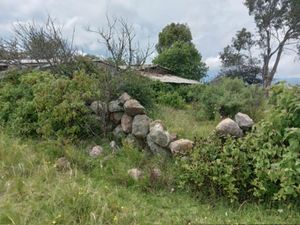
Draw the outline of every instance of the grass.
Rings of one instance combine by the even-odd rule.
[[[205,137],[209,135],[213,130],[216,126],[218,122],[216,121],[202,121],[197,119],[197,112],[191,108],[193,106],[186,106],[190,108],[184,110],[180,109],[176,109],[171,107],[160,105],[155,111],[151,113],[152,118],[162,120],[170,132],[177,134],[181,138],[187,138],[192,140],[196,137]]]
[[[58,141],[47,141],[19,140],[1,133],[0,138],[0,224],[36,225],[41,224],[185,224],[220,223],[300,223],[300,216],[296,208],[285,206],[273,207],[255,203],[231,204],[222,199],[216,200],[206,198],[196,199],[189,193],[182,190],[175,190],[173,173],[176,166],[172,161],[159,158],[152,158],[127,146],[119,154],[112,154],[105,144],[106,155],[98,159],[91,159],[86,152],[86,144],[75,145]],[[67,171],[58,171],[55,167],[55,160],[62,155],[67,157],[71,163],[71,169]],[[130,179],[127,174],[127,170],[136,166],[145,172],[145,178],[137,182]],[[160,181],[156,183],[150,182],[147,173],[154,165],[162,170],[163,175]]]

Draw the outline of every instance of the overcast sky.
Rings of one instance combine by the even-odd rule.
[[[66,35],[71,36],[73,28],[76,27],[75,39],[75,43],[78,48],[85,52],[100,55],[106,55],[105,48],[98,43],[95,35],[88,33],[85,29],[88,25],[92,27],[102,27],[105,23],[105,14],[118,17],[122,17],[134,25],[139,39],[143,43],[149,41],[154,44],[157,42],[158,34],[164,26],[172,22],[187,23],[191,29],[193,36],[193,41],[201,53],[203,58],[210,68],[210,72],[218,71],[220,65],[218,54],[226,45],[230,43],[231,39],[240,28],[245,27],[251,30],[255,30],[253,18],[248,15],[247,8],[243,5],[242,0],[76,0],[0,0],[0,37],[6,37],[10,35],[12,24],[16,21],[29,21],[33,19],[37,21],[44,21],[48,14],[57,19],[58,23],[63,24]],[[300,77],[300,63],[298,58],[292,53],[286,53],[283,57],[278,70],[278,76],[296,76]]]

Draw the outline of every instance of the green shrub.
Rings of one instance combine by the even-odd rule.
[[[74,74],[72,79],[65,77],[56,78],[52,73],[36,71],[22,74],[18,74],[13,75],[1,82],[0,93],[0,120],[3,126],[7,127],[14,133],[21,135],[41,135],[47,137],[58,136],[77,137],[90,134],[90,125],[96,124],[96,120],[90,116],[90,110],[85,104],[87,100],[98,94],[95,80],[81,72]]]
[[[179,92],[159,92],[158,94],[157,101],[158,103],[169,106],[179,109],[181,109],[185,107],[185,102],[183,98],[177,93]]]
[[[258,123],[255,127],[248,135],[241,139],[227,138],[223,141],[214,135],[206,139],[200,140],[196,145],[194,151],[190,153],[185,161],[179,161],[182,169],[180,176],[180,185],[192,187],[195,192],[206,191],[214,195],[224,195],[233,200],[242,200],[254,198],[262,199],[282,200],[295,200],[300,198],[300,160],[299,156],[300,142],[300,89],[295,87],[293,88],[287,88],[283,86],[278,86],[273,88],[273,94],[269,105],[270,109],[265,119]]]
[[[115,78],[116,90],[117,95],[124,93],[122,92],[126,92],[134,98],[138,100],[141,104],[147,108],[151,108],[154,104],[154,101],[155,93],[151,86],[153,82],[153,81],[149,79],[136,74],[132,71],[128,71],[130,72],[123,73],[119,75],[119,76]]]

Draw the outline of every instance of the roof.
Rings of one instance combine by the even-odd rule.
[[[200,84],[200,82],[198,81],[184,78],[169,74],[161,74],[155,73],[141,72],[140,74],[145,77],[147,77],[153,80],[157,80],[162,82],[165,83],[182,84]]]

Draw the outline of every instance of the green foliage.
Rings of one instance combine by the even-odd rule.
[[[74,74],[72,79],[64,77],[57,78],[53,75],[47,72],[28,72],[30,73],[13,74],[1,82],[0,93],[0,120],[3,125],[10,128],[12,132],[22,135],[41,135],[46,137],[59,136],[78,137],[89,133],[90,125],[97,122],[90,116],[90,111],[86,105],[86,101],[97,94],[96,84],[94,80],[82,72]]]
[[[123,92],[127,92],[129,95],[138,100],[141,104],[147,108],[151,108],[153,106],[154,102],[155,93],[153,89],[152,88],[154,81],[136,74],[132,71],[129,71],[115,78],[116,91],[117,95],[117,96],[123,93]]]
[[[183,98],[175,91],[176,92],[159,92],[158,94],[157,101],[160,105],[161,104],[173,107],[179,109],[181,109],[185,107],[185,102]]]
[[[299,157],[300,139],[300,91],[298,87],[291,88],[287,88],[283,86],[274,87],[270,105],[271,108],[267,117],[256,125],[254,129],[242,139],[234,139],[229,137],[223,140],[214,135],[198,142],[194,151],[188,155],[188,160],[181,162],[182,173],[180,176],[180,182],[181,186],[191,186],[193,190],[197,192],[205,190],[214,195],[223,195],[233,200],[241,200],[257,198],[263,200],[267,200],[271,199],[276,201],[295,200],[299,199],[300,195],[300,161]]]
[[[206,76],[207,69],[206,64],[202,62],[202,58],[200,54],[196,48],[193,43],[186,43],[181,41],[177,41],[170,47],[166,49],[156,57],[153,61],[153,63],[163,66],[169,69],[179,76],[190,79],[199,80]]]
[[[215,119],[218,114],[222,116],[226,116],[233,117],[238,111],[243,112],[248,114],[255,119],[259,119],[261,113],[260,109],[263,104],[264,95],[263,91],[260,87],[252,85],[246,87],[243,81],[239,79],[222,78],[208,85],[204,86],[195,87],[190,91],[188,95],[190,99],[197,102],[199,110],[206,116],[203,117],[211,120]]]
[[[192,40],[192,35],[189,27],[185,24],[176,23],[172,23],[163,28],[162,32],[159,33],[159,40],[157,45],[156,46],[156,50],[160,53],[169,48],[177,41],[181,41],[185,43],[190,43]]]

